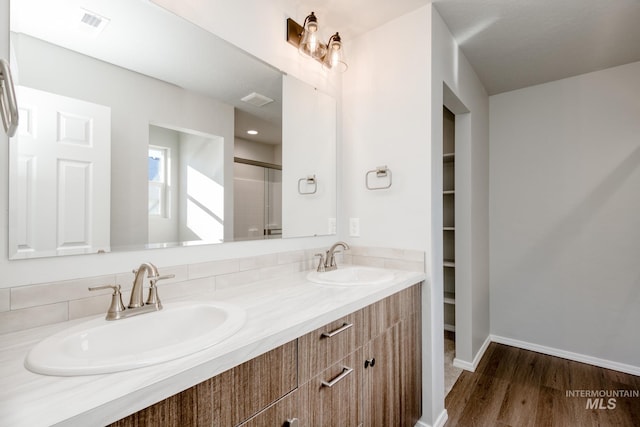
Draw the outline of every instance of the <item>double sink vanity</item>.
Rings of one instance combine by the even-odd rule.
[[[111,321],[102,316],[89,320],[73,321],[0,336],[0,376],[5,387],[0,391],[0,425],[151,425],[344,425],[379,425],[414,425],[420,416],[421,386],[420,322],[422,273],[344,265],[336,269],[291,274],[284,278],[265,280],[164,304],[161,310]]]

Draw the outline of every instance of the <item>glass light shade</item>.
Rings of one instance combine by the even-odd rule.
[[[326,51],[326,47],[322,41],[321,34],[318,28],[317,19],[312,11],[311,14],[306,17],[302,34],[298,49],[301,54],[315,58],[321,58],[325,56]]]
[[[337,33],[330,38],[330,39],[326,54],[323,61],[323,68],[327,70],[335,71],[339,72],[343,72],[347,70],[348,66],[346,62],[344,52],[344,48],[341,42],[341,39],[338,33]]]

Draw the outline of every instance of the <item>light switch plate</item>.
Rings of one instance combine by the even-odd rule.
[[[329,218],[328,221],[328,234],[332,234],[330,235],[336,234],[337,230],[336,222],[336,218]]]
[[[359,237],[360,235],[360,219],[358,218],[350,218],[349,221],[349,233],[350,237]]]

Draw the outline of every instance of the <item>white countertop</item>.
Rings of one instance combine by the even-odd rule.
[[[0,426],[47,426],[52,425],[83,426],[108,424],[188,388],[348,314],[422,281],[426,278],[423,273],[394,271],[395,281],[386,284],[351,287],[331,287],[314,284],[305,279],[307,272],[294,274],[285,278],[267,280],[199,296],[199,300],[225,301],[247,309],[247,322],[241,330],[216,346],[176,360],[143,368],[110,374],[72,377],[46,376],[32,373],[24,367],[24,359],[30,349],[41,340],[57,332],[89,319],[81,319],[0,336]]]

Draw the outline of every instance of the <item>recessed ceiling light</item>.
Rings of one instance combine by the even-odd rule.
[[[256,130],[249,130],[248,129],[247,134],[253,135],[257,135],[258,133],[258,131]]]

